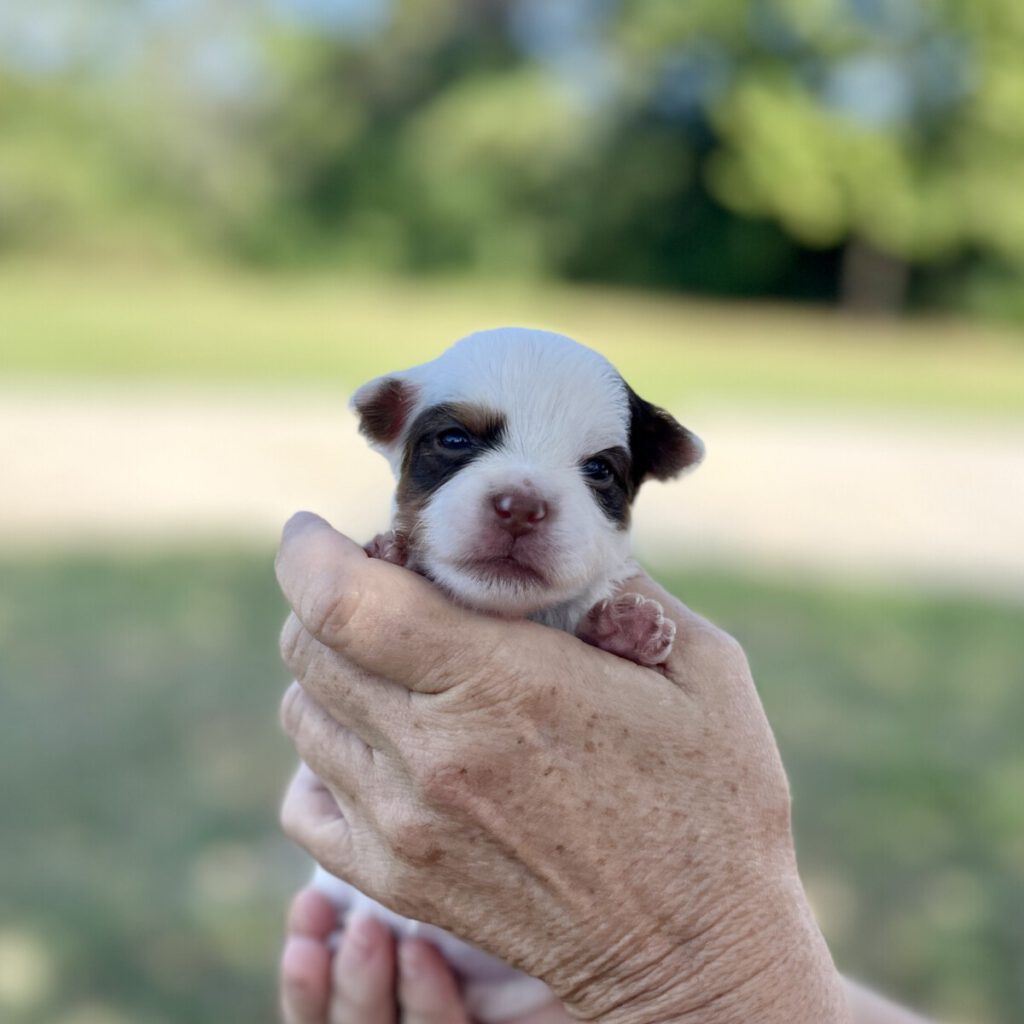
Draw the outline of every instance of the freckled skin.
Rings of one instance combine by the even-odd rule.
[[[587,643],[642,665],[657,665],[670,655],[675,635],[675,625],[665,617],[661,604],[656,600],[629,593],[595,606],[580,625],[579,634]],[[501,794],[490,795],[494,781],[503,776],[488,766],[475,771],[471,779],[469,769],[464,765],[456,769],[455,776],[483,799],[498,799],[505,814],[526,814],[527,808],[517,806],[515,786],[503,785]],[[374,538],[365,549],[370,556],[404,567],[411,557],[409,535],[390,531]],[[395,853],[404,862],[415,868],[443,872],[445,859],[443,845],[424,845],[414,837]],[[586,721],[582,749],[587,754],[596,754],[615,740],[608,730],[616,731],[616,725],[602,723],[594,713]],[[547,700],[535,697],[533,715],[559,716],[560,688],[552,684],[547,689]],[[665,765],[664,759],[652,753],[634,762],[633,771],[642,777]],[[612,800],[605,807],[587,808],[601,817],[610,834],[620,814]],[[411,508],[421,500],[407,487],[404,497],[407,508],[399,510],[399,522],[410,522]],[[651,907],[651,914],[664,928],[670,923],[671,910]],[[579,890],[591,896],[597,891],[591,881],[578,878]],[[556,773],[559,765],[552,763],[541,769],[540,778],[547,779]],[[521,734],[516,737],[516,748],[530,753],[527,735]],[[608,858],[602,855],[595,860],[598,870],[606,869]],[[660,808],[654,807],[649,816],[655,823],[663,816]],[[601,496],[605,502],[611,501],[609,494],[618,492],[606,488]],[[565,852],[564,844],[556,844],[555,852],[561,859]],[[619,506],[612,504],[610,508],[618,516]],[[628,500],[621,506],[627,513],[628,524]],[[629,736],[629,728],[622,728],[623,735]],[[443,922],[443,909],[438,920]],[[490,813],[502,813],[496,808]]]

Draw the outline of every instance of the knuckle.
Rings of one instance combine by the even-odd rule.
[[[301,603],[299,617],[312,635],[328,646],[337,646],[343,639],[348,626],[356,615],[362,602],[361,592],[351,585],[339,590],[337,579],[328,579],[320,586],[314,585]]]
[[[292,800],[287,799],[282,803],[279,813],[279,825],[285,836],[297,845],[304,848],[305,828],[304,819]]]
[[[718,638],[719,649],[727,665],[735,672],[745,672],[749,670],[750,666],[746,657],[746,652],[740,642],[732,634],[721,632]]]
[[[279,823],[281,830],[286,837],[298,845],[301,845],[298,837],[295,818],[294,814],[286,803],[281,808],[279,814]]]
[[[713,642],[715,652],[722,661],[725,668],[736,673],[749,671],[749,665],[746,653],[739,641],[730,634],[720,629],[716,629]]]
[[[288,736],[293,737],[299,731],[305,712],[307,699],[299,683],[292,682],[286,691],[282,699],[279,711],[279,719],[282,729]]]
[[[414,868],[429,867],[437,864],[442,858],[444,853],[437,824],[429,815],[412,806],[404,806],[391,810],[381,827],[395,862]]]
[[[474,758],[454,756],[450,754],[439,756],[435,754],[414,758],[410,766],[410,773],[419,794],[427,805],[442,808],[456,808],[462,806],[471,792],[473,780],[479,781],[480,772]]]
[[[294,675],[300,674],[298,669],[304,661],[309,635],[297,617],[292,613],[286,620],[282,628],[279,641],[279,650],[282,661]]]

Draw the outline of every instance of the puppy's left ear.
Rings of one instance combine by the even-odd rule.
[[[703,443],[699,437],[684,427],[665,410],[642,399],[627,385],[630,408],[630,442],[633,483],[636,488],[647,478],[663,480],[670,479],[695,466],[703,459],[705,450]]]
[[[409,381],[396,374],[373,380],[359,389],[351,399],[351,406],[358,416],[360,430],[374,448],[386,450],[400,442],[408,425],[419,394],[419,389]]]

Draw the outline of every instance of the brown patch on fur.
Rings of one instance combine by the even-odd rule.
[[[394,521],[396,534],[400,535],[403,539],[409,560],[413,562],[413,555],[418,545],[418,532],[421,514],[428,503],[430,495],[416,491],[406,485],[404,476],[400,479],[395,498],[396,512]]]
[[[504,430],[507,421],[503,414],[482,404],[464,402],[462,403],[450,403],[437,408],[443,408],[447,410],[451,417],[475,437],[483,439],[490,438]]]
[[[369,394],[364,398],[357,399],[355,408],[360,417],[359,430],[373,442],[380,444],[390,444],[398,439],[404,428],[415,401],[416,391],[413,386],[396,378],[386,378]]]

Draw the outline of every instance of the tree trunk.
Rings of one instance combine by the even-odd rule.
[[[847,244],[842,257],[840,288],[840,301],[844,310],[863,315],[890,316],[898,314],[904,306],[909,280],[909,267],[906,261],[882,251],[860,238],[854,236]]]

